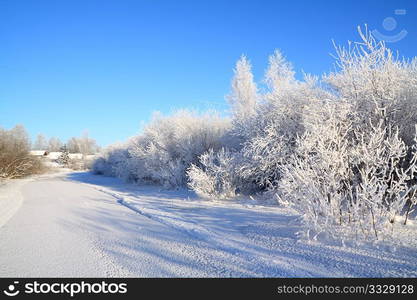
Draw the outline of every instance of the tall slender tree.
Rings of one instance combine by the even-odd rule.
[[[229,101],[234,118],[238,120],[243,120],[248,118],[255,112],[255,108],[258,97],[257,91],[257,87],[254,81],[253,75],[251,69],[251,65],[248,59],[243,55],[242,55],[236,64],[234,72],[234,76],[232,80],[232,86],[231,93],[227,96],[227,100]]]

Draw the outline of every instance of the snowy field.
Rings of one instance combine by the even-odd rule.
[[[167,191],[148,186],[136,186],[122,183],[119,179],[93,175],[86,172],[62,172],[29,179],[13,181],[0,185],[0,277],[84,277],[88,276],[117,277],[417,277],[417,243],[415,238],[405,244],[387,242],[375,244],[357,243],[353,241],[338,242],[322,237],[317,240],[309,240],[297,233],[303,229],[299,218],[293,211],[270,204],[264,204],[249,200],[241,202],[233,201],[206,201],[185,190]],[[409,236],[417,236],[414,224]]]

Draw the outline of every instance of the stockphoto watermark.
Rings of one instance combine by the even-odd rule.
[[[398,30],[398,23],[397,19],[399,19],[407,15],[407,9],[395,9],[393,14],[397,17],[390,16],[385,18],[382,23],[382,26],[385,32],[384,34],[377,29],[371,30],[374,37],[382,41],[393,43],[397,42],[403,39],[407,36],[408,32],[405,28]]]
[[[66,283],[60,282],[43,282],[36,280],[19,284],[19,281],[14,281],[8,285],[6,289],[3,290],[3,294],[7,296],[12,297],[22,294],[56,294],[69,295],[71,298],[78,294],[127,294],[127,283],[108,283],[104,281],[91,283],[83,281]]]

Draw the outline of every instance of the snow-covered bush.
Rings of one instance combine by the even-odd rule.
[[[281,166],[282,178],[279,184],[278,196],[280,201],[291,206],[303,214],[307,223],[313,226],[318,232],[326,231],[340,234],[343,229],[368,237],[372,235],[376,238],[391,232],[393,224],[397,222],[396,217],[400,215],[415,185],[412,180],[417,174],[417,153],[416,143],[412,152],[399,136],[398,130],[384,125],[382,119],[376,127],[369,120],[368,127],[357,126],[359,117],[350,103],[335,102],[321,104],[321,114],[312,118],[307,118],[305,134],[297,139],[297,147],[287,163]]]
[[[192,189],[199,195],[205,198],[212,198],[223,199],[235,197],[238,186],[239,175],[236,173],[236,169],[233,161],[235,156],[228,150],[223,148],[217,152],[215,152],[211,149],[199,157],[199,166],[192,164],[190,168],[187,171],[187,175],[189,179],[188,186]]]
[[[105,155],[103,150],[96,159],[92,163],[90,168],[93,173],[99,175],[112,176],[114,175],[109,172],[110,167],[105,156]]]
[[[280,166],[292,154],[296,137],[304,132],[303,120],[307,110],[320,99],[334,97],[319,86],[317,78],[305,75],[303,82],[296,80],[291,64],[287,62],[279,50],[269,57],[269,65],[266,71],[264,81],[267,85],[267,90],[262,96],[262,100],[256,107],[251,119],[247,121],[245,139],[242,144],[241,154],[242,159],[238,167],[242,175],[246,180],[246,184],[255,183],[259,190],[274,189],[280,179]]]
[[[120,177],[129,180],[146,183],[155,183],[170,187],[185,186],[187,182],[186,171],[192,164],[199,164],[198,157],[210,149],[219,150],[223,145],[223,137],[230,126],[230,122],[214,113],[200,114],[182,109],[170,116],[164,116],[160,114],[156,114],[150,124],[147,125],[142,134],[129,140],[126,144],[114,148],[106,149],[93,165],[93,170],[98,173]]]
[[[339,97],[352,103],[359,113],[361,125],[367,126],[369,119],[376,125],[382,118],[385,124],[399,128],[400,136],[409,145],[413,142],[414,126],[417,122],[417,59],[407,60],[390,50],[383,41],[376,41],[367,30],[363,33],[359,27],[359,31],[362,41],[355,43],[349,43],[348,48],[342,47],[336,47],[336,62],[338,69],[323,78]]]
[[[387,229],[391,229],[391,225],[397,222],[397,218],[402,212],[408,200],[410,200],[413,192],[417,187],[415,180],[417,176],[417,134],[415,134],[414,143],[411,147],[407,146],[404,141],[400,138],[398,129],[394,129],[384,126],[382,120],[377,127],[372,127],[371,134],[359,132],[357,135],[358,140],[358,146],[352,152],[353,157],[359,176],[359,185],[356,191],[356,203],[362,203],[361,210],[366,210],[365,220],[372,224],[372,231],[378,239],[378,232],[384,233]]]
[[[353,183],[355,175],[351,167],[349,157],[352,146],[351,133],[353,119],[350,115],[349,103],[327,102],[322,102],[321,105],[315,106],[316,111],[310,111],[310,117],[306,119],[306,132],[296,140],[294,151],[284,164],[280,166],[282,177],[279,183],[278,195],[281,203],[290,205],[303,214],[307,222],[319,231],[327,226],[339,223],[341,209],[348,194],[352,191],[350,187]]]
[[[294,69],[278,50],[271,57],[261,85],[256,85],[249,61],[242,55],[235,67],[231,90],[227,98],[230,104],[231,122],[214,114],[197,114],[187,111],[180,111],[170,116],[156,116],[140,136],[135,137],[120,148],[107,150],[95,163],[93,168],[98,172],[140,182],[150,182],[172,187],[188,185],[200,195],[209,198],[228,198],[240,194],[251,194],[266,192],[277,195],[281,203],[286,203],[299,211],[318,232],[325,230],[337,232],[344,228],[365,236],[384,237],[398,222],[398,216],[415,204],[417,191],[415,126],[417,122],[417,59],[410,60],[400,59],[382,42],[378,42],[367,32],[360,32],[361,42],[349,44],[348,48],[336,47],[336,70],[320,78],[307,75],[302,79],[296,79]]]
[[[267,93],[259,94],[253,79],[249,62],[243,55],[237,63],[232,83],[232,90],[228,98],[231,105],[233,127],[228,137],[229,141],[225,144],[233,149],[233,160],[227,161],[220,165],[192,169],[191,187],[202,195],[202,190],[208,190],[213,188],[212,183],[204,182],[203,177],[213,178],[213,173],[218,173],[220,168],[228,173],[232,171],[239,179],[234,180],[235,189],[242,193],[255,193],[275,185],[279,178],[279,165],[288,158],[291,153],[296,135],[302,133],[302,115],[307,101],[314,96],[317,89],[315,81],[308,77],[304,83],[295,80],[291,64],[286,61],[280,52],[276,51],[269,59],[269,66],[266,71],[264,81],[267,85]],[[209,156],[213,161],[217,155],[224,155],[224,153],[211,152],[201,158],[204,162]],[[209,193],[217,197],[225,192],[222,191],[204,193],[206,197]]]
[[[127,168],[127,162],[129,158],[126,144],[115,144],[108,147],[101,152],[92,164],[91,169],[94,173],[104,175],[106,176],[121,177],[125,179],[129,179],[129,171]]]
[[[142,136],[129,146],[128,151],[130,155],[135,176],[138,181],[149,181],[171,187],[185,186],[187,182],[186,171],[192,164],[198,164],[198,157],[210,149],[218,150],[222,147],[223,137],[230,126],[227,119],[222,118],[213,112],[202,114],[183,110],[177,112],[170,116],[155,115],[153,121],[145,128]]]

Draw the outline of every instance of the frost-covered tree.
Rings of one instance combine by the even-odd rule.
[[[251,69],[251,65],[248,59],[243,54],[240,59],[237,61],[231,85],[231,91],[227,98],[231,108],[236,135],[244,137],[246,133],[245,132],[250,119],[253,115],[255,111],[258,98],[258,92]]]
[[[63,145],[59,138],[53,137],[52,136],[49,140],[47,149],[51,152],[59,152]]]
[[[57,163],[65,167],[68,167],[70,163],[70,160],[69,153],[68,149],[66,145],[63,145],[60,150],[61,154],[60,155],[57,159]]]
[[[383,41],[376,41],[367,29],[363,32],[359,26],[361,42],[349,43],[348,48],[336,46],[336,62],[337,70],[324,77],[325,80],[339,97],[346,99],[355,105],[355,110],[359,112],[361,117],[359,121],[366,126],[369,119],[376,125],[382,119],[385,125],[398,126],[401,136],[409,146],[413,142],[414,126],[417,122],[417,61],[414,57],[411,61],[400,57],[387,47]]]
[[[78,140],[76,137],[73,137],[69,139],[66,144],[69,152],[72,153],[80,153],[79,145]]]
[[[71,153],[79,153],[83,154],[83,156],[94,154],[98,152],[99,150],[99,146],[98,146],[96,141],[90,137],[87,131],[83,133],[81,137],[73,137],[68,140],[67,145],[68,151]]]
[[[231,106],[232,111],[236,118],[243,119],[249,117],[254,111],[256,104],[258,95],[257,94],[257,87],[254,81],[253,75],[251,69],[251,65],[248,59],[243,55],[237,62],[234,72],[234,76],[232,80],[232,89],[230,93],[227,98]]]
[[[47,140],[43,134],[38,134],[34,143],[32,147],[33,150],[47,150],[48,146],[48,144]]]
[[[107,163],[116,176],[142,183],[155,183],[170,187],[185,186],[187,182],[186,171],[192,164],[198,164],[198,157],[210,149],[218,150],[222,147],[223,137],[230,126],[229,120],[222,118],[213,112],[202,114],[184,110],[180,110],[169,116],[164,116],[160,114],[156,114],[150,124],[146,126],[142,134],[131,139],[124,145],[115,149],[105,150],[97,169],[103,168]],[[120,159],[114,161],[113,154]]]
[[[81,137],[76,139],[77,144],[80,152],[84,156],[96,153],[97,152],[99,148],[95,140],[91,138],[90,137],[88,133],[89,132],[84,132],[82,136]]]
[[[222,138],[229,126],[229,121],[221,118],[215,113],[198,114],[190,111],[183,110],[175,113],[171,116],[166,117],[161,115],[155,115],[153,120],[144,130],[143,136],[128,148],[129,153],[133,160],[139,161],[141,167],[136,175],[139,180],[151,181],[172,187],[183,186],[187,183],[186,174],[187,168],[193,163],[198,163],[198,157],[202,154],[210,149],[220,149],[222,145]],[[133,167],[138,168],[138,164],[136,162]]]
[[[262,190],[268,190],[276,188],[280,177],[280,165],[285,162],[292,153],[297,135],[301,135],[304,129],[303,118],[306,109],[320,99],[327,98],[332,98],[332,95],[320,87],[317,79],[306,75],[304,81],[297,81],[294,77],[294,72],[291,65],[278,50],[269,59],[269,65],[266,71],[264,80],[268,88],[266,93],[256,96],[263,99],[254,108],[250,118],[239,118],[239,114],[234,116],[232,132],[240,137],[240,145],[236,147],[234,140],[229,138],[229,144],[234,151],[233,167],[237,169],[233,172],[239,175],[239,185],[237,189],[242,193],[253,193]]]
[[[269,64],[267,69],[265,75],[264,81],[272,94],[276,94],[291,87],[295,82],[295,73],[292,64],[287,61],[280,50],[275,50],[273,54],[269,58]]]
[[[19,125],[14,126],[13,128],[9,130],[9,133],[13,140],[12,144],[15,151],[19,153],[22,152],[27,152],[30,150],[30,146],[31,144],[29,136],[24,126],[19,124]]]
[[[253,119],[247,129],[246,138],[241,153],[243,158],[239,167],[241,175],[247,179],[247,184],[256,183],[259,189],[275,189],[280,177],[280,167],[292,153],[294,149],[296,137],[304,132],[303,120],[307,110],[316,104],[318,100],[330,96],[318,86],[316,79],[307,75],[302,82],[294,80],[294,74],[289,63],[285,61],[280,52],[276,52],[270,58],[270,64],[266,72],[265,79],[270,89],[264,96],[264,101],[258,105]]]
[[[296,209],[317,232],[326,231],[335,235],[355,233],[359,236],[385,238],[400,221],[405,224],[417,200],[417,151],[415,127],[417,123],[417,60],[400,59],[382,42],[378,42],[367,32],[360,32],[362,42],[349,44],[348,48],[336,47],[336,71],[321,77],[306,75],[298,81],[291,65],[278,50],[270,56],[262,88],[258,90],[253,78],[249,61],[243,56],[236,64],[229,101],[232,113],[231,122],[210,114],[196,114],[182,111],[170,116],[156,116],[142,134],[133,138],[120,147],[105,151],[95,165],[99,172],[142,183],[149,182],[174,187],[188,185],[201,196],[209,198],[229,198],[241,194],[256,194],[265,192],[265,196],[275,194],[281,203],[289,205]]]
[[[312,225],[318,232],[325,231],[337,233],[344,229],[364,236],[377,238],[391,232],[393,223],[397,222],[396,217],[400,215],[415,186],[413,179],[417,174],[417,152],[415,146],[410,159],[406,156],[410,149],[399,136],[398,130],[384,125],[382,120],[376,127],[370,121],[367,127],[358,126],[357,118],[361,118],[354,111],[350,103],[335,102],[337,103],[323,103],[320,107],[320,115],[310,118],[304,135],[297,139],[297,147],[287,163],[281,166],[282,178],[279,183],[278,196],[281,202],[290,205],[302,213],[308,224]]]
[[[40,173],[43,169],[41,162],[36,158],[29,155],[30,145],[30,141],[27,133],[25,129],[22,125],[16,125],[13,129],[7,130],[0,128],[0,179],[11,179],[23,177],[31,174]]]

